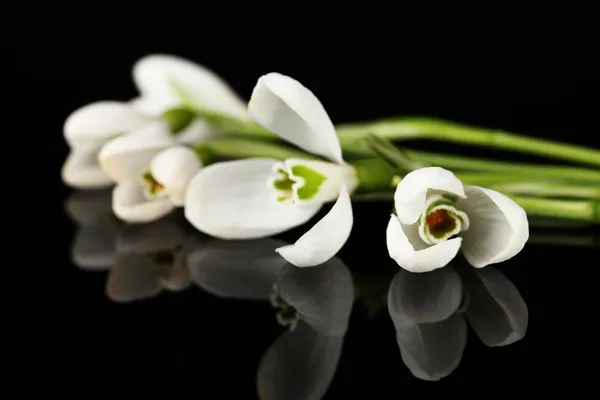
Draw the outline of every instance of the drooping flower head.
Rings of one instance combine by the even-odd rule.
[[[425,272],[446,266],[461,250],[467,260],[473,267],[480,268],[510,259],[522,250],[529,236],[529,226],[526,212],[511,199],[496,191],[475,186],[464,187],[462,182],[450,171],[437,167],[428,167],[413,171],[405,176],[397,186],[394,199],[396,215],[391,215],[387,229],[387,245],[390,256],[403,268],[412,272]]]
[[[324,203],[336,201],[329,213],[325,216],[295,243],[277,250],[286,260],[297,266],[312,266],[322,264],[338,252],[349,236],[353,222],[350,194],[359,184],[353,167],[344,162],[340,145],[333,124],[321,103],[311,91],[292,78],[276,73],[270,73],[260,78],[255,86],[248,108],[249,115],[255,121],[301,149],[328,160],[310,159],[288,159],[284,161],[266,158],[252,158],[215,164],[203,169],[191,180],[185,204],[185,217],[199,230],[213,236],[225,239],[248,239],[268,236],[283,232],[306,222],[318,212]]]

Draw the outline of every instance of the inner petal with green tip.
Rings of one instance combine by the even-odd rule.
[[[463,212],[457,209],[454,204],[456,199],[440,195],[434,195],[427,200],[425,210],[421,215],[419,221],[419,236],[427,245],[435,245],[451,238],[459,233],[467,230],[470,224],[468,216]]]
[[[328,179],[325,175],[305,165],[300,164],[288,165],[285,163],[279,163],[274,168],[274,174],[269,183],[270,187],[274,189],[276,202],[289,202],[293,203],[308,202],[315,199],[323,185]]]
[[[142,174],[141,180],[144,187],[144,193],[146,197],[150,199],[166,196],[165,187],[154,178],[150,171],[147,171]]]

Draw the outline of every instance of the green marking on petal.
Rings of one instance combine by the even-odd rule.
[[[153,176],[150,171],[146,171],[142,176],[142,180],[144,183],[147,189],[149,194],[154,195],[152,196],[156,195],[164,190],[164,186],[157,181]]]
[[[305,184],[297,190],[297,195],[300,200],[310,200],[318,193],[321,186],[328,178],[324,175],[310,168],[303,165],[295,165],[291,168],[291,172],[294,177],[299,177],[303,179]]]

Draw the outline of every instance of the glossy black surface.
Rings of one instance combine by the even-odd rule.
[[[287,242],[283,239],[273,238],[245,241],[222,241],[194,232],[178,212],[148,225],[126,225],[111,217],[109,191],[72,193],[64,207],[77,226],[70,256],[77,268],[67,272],[70,280],[77,283],[63,305],[77,314],[78,324],[88,339],[99,342],[70,357],[86,365],[117,362],[116,368],[154,369],[153,363],[169,363],[169,372],[202,374],[204,384],[228,396],[239,395],[278,399],[337,398],[346,398],[354,393],[389,392],[396,384],[408,389],[432,380],[442,387],[458,383],[531,384],[552,376],[563,379],[585,348],[591,326],[585,316],[593,308],[591,285],[585,278],[598,254],[593,230],[534,228],[545,223],[532,218],[531,243],[513,260],[476,271],[459,258],[448,267],[425,274],[413,274],[400,269],[386,257],[384,244],[374,242],[369,248],[359,249],[356,238],[335,258],[317,268],[297,268],[287,263],[273,250]],[[385,220],[383,205],[359,205],[360,212]],[[569,237],[570,242],[561,242],[561,235]]]
[[[598,228],[532,228],[532,240],[514,260],[476,272],[460,263],[427,277],[407,276],[388,257],[384,239],[390,204],[356,204],[354,233],[337,258],[324,269],[299,271],[284,265],[271,252],[274,241],[236,243],[215,241],[192,231],[179,214],[146,226],[123,226],[111,216],[107,198],[91,193],[74,193],[61,184],[59,170],[68,151],[60,132],[66,115],[83,104],[102,99],[128,100],[136,95],[130,76],[132,62],[147,53],[164,52],[186,57],[214,69],[247,99],[259,75],[275,70],[295,77],[315,92],[336,124],[406,114],[429,115],[597,147],[598,72],[597,49],[582,47],[580,40],[561,47],[555,41],[549,50],[517,43],[498,47],[492,44],[459,50],[460,45],[412,48],[394,26],[393,35],[345,21],[334,30],[345,34],[317,41],[306,38],[306,26],[281,32],[282,44],[252,41],[273,36],[274,27],[253,22],[250,27],[204,26],[211,17],[197,18],[182,25],[178,17],[122,23],[111,21],[40,25],[37,43],[24,45],[17,39],[5,43],[10,76],[24,76],[32,85],[19,105],[43,104],[34,115],[30,109],[13,132],[23,132],[24,120],[35,134],[39,186],[32,191],[37,203],[19,210],[27,227],[14,231],[20,242],[26,241],[21,263],[27,279],[17,281],[16,305],[27,298],[33,311],[17,311],[21,372],[28,385],[54,393],[72,393],[84,398],[99,391],[139,398],[142,392],[166,392],[170,398],[215,398],[318,399],[326,392],[325,399],[385,399],[434,393],[483,396],[508,388],[513,396],[523,387],[534,390],[594,390],[596,385],[597,317]],[[454,145],[419,143],[420,148],[523,160],[529,157]],[[304,232],[301,227],[274,239],[291,243]],[[294,316],[292,306],[300,315],[292,332],[278,322]],[[271,305],[274,289],[282,300]],[[391,316],[387,309],[388,297],[392,299]],[[437,382],[423,380],[448,375]]]

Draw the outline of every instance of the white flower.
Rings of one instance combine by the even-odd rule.
[[[118,185],[114,188],[112,205],[113,211],[117,217],[128,222],[151,222],[169,213],[177,206],[182,206],[188,181],[202,166],[198,156],[190,148],[178,144],[169,131],[166,122],[156,121],[141,128],[112,140],[102,148],[99,158],[103,171]]]
[[[390,256],[403,268],[412,272],[425,272],[446,266],[457,254],[460,249],[467,260],[473,267],[480,268],[510,259],[522,250],[529,236],[529,225],[525,211],[511,199],[495,191],[475,186],[464,187],[461,181],[450,171],[437,167],[429,167],[416,170],[406,175],[398,185],[394,196],[396,215],[391,215],[387,230],[387,245]]]
[[[64,136],[70,148],[70,153],[62,169],[62,179],[68,185],[83,189],[104,187],[112,184],[111,180],[102,170],[97,160],[98,152],[107,141],[115,137],[138,129],[162,116],[164,112],[191,102],[195,104],[212,110],[230,114],[239,118],[248,118],[245,103],[229,86],[221,77],[205,67],[177,57],[166,55],[150,55],[139,60],[133,67],[133,80],[141,96],[129,102],[102,101],[89,104],[74,111],[67,119],[64,125]],[[219,133],[201,120],[195,120],[182,131],[177,134],[177,141],[183,144],[194,144]]]
[[[70,148],[70,152],[62,168],[62,178],[65,183],[75,188],[88,189],[105,187],[111,184],[111,180],[102,170],[98,162],[98,153],[104,144],[110,139],[120,134],[137,129],[148,123],[149,117],[140,112],[127,103],[112,101],[102,101],[87,105],[75,111],[66,119],[63,129],[65,139]]]
[[[288,262],[301,267],[319,265],[333,257],[345,243],[352,229],[353,219],[350,194],[358,185],[354,169],[343,161],[341,148],[333,124],[319,100],[311,91],[292,78],[276,73],[270,73],[260,78],[253,92],[248,111],[254,120],[296,146],[317,155],[327,158],[332,162],[289,159],[283,162],[266,158],[252,158],[215,164],[205,168],[191,180],[185,203],[185,217],[199,230],[216,237],[226,239],[248,239],[270,236],[303,224],[316,214],[325,202],[336,201],[330,211],[294,244],[276,249]]]

